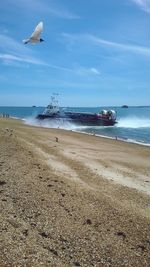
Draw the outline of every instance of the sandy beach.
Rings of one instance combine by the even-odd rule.
[[[8,118],[0,118],[0,196],[1,202],[0,213],[0,267],[20,267],[24,266],[33,267],[46,266],[59,267],[79,266],[86,267],[106,267],[125,266],[148,267],[150,263],[150,147],[114,140],[58,129],[43,128],[26,125],[21,121]]]

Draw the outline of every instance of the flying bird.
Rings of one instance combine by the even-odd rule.
[[[43,22],[39,22],[34,31],[28,39],[23,40],[23,43],[26,44],[30,43],[33,44],[39,43],[44,41],[41,37],[40,39],[40,35],[43,30]]]

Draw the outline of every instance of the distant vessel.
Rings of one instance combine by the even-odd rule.
[[[128,106],[127,105],[123,105],[122,108],[128,108]]]
[[[58,104],[58,101],[56,97],[57,96],[56,94],[51,97],[51,101],[49,105],[47,106],[42,114],[38,114],[36,118],[39,120],[49,119],[50,120],[59,120],[68,121],[77,125],[92,126],[111,126],[115,124],[116,122],[116,112],[113,110],[103,110],[98,113],[84,112],[73,112],[61,110]]]

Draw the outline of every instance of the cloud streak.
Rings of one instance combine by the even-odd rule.
[[[15,55],[22,54],[31,54],[32,52],[32,50],[25,46],[21,43],[17,41],[9,36],[8,35],[0,34],[0,49],[3,51],[15,54]]]
[[[44,66],[56,70],[65,72],[69,72],[76,75],[83,75],[81,76],[90,75],[100,75],[100,72],[94,67],[93,66],[88,68],[82,67],[76,67],[71,68],[63,66],[52,64],[51,64],[40,59],[35,56],[34,57],[34,52],[29,48],[18,42],[9,36],[0,34],[0,40],[1,38],[0,47],[0,59],[4,64],[8,66],[13,65],[16,67],[20,67],[24,64],[31,64]],[[28,66],[26,65],[24,65],[24,66]]]
[[[54,4],[51,1],[49,2],[42,0],[7,0],[10,4],[18,8],[25,9],[23,10],[28,10],[34,12],[40,12],[40,14],[42,13],[49,14],[56,17],[66,19],[79,19],[79,16],[78,16],[74,14],[66,8],[62,6]]]
[[[53,69],[56,69],[57,70],[69,72],[73,74],[82,76],[93,75],[91,76],[95,75],[99,75],[101,74],[99,70],[94,67],[90,67],[88,68],[80,66],[75,67],[73,68],[69,68],[61,66],[49,64],[47,66]]]
[[[0,46],[0,51],[1,51],[0,55],[0,59],[4,61],[5,62],[18,62],[34,64],[39,65],[47,65],[47,63],[46,63],[40,59],[34,56],[33,55],[33,51],[22,44],[18,42],[12,38],[8,36],[1,34],[0,35],[0,41],[1,39]]]
[[[5,62],[11,62],[16,61],[14,62],[18,61],[16,62],[29,63],[39,65],[48,65],[40,60],[30,57],[15,56],[10,54],[0,54],[0,59],[4,61]]]
[[[139,8],[148,13],[150,13],[150,0],[131,0],[132,2],[136,4]]]
[[[74,71],[75,73],[80,75],[83,76],[91,75],[92,77],[93,75],[96,76],[96,75],[99,76],[101,74],[99,70],[98,69],[94,67],[88,67],[90,68],[86,67],[83,67],[81,66],[74,69]]]
[[[108,47],[112,49],[123,51],[125,51],[143,56],[148,57],[150,56],[150,48],[143,46],[133,45],[122,43],[120,43],[108,40],[103,39],[91,34],[71,34],[63,33],[62,36],[67,43],[67,46],[69,43],[69,47],[71,45],[75,45],[76,43],[83,42],[87,44],[92,44],[97,46],[101,46]]]
[[[150,56],[150,48],[142,46],[126,44],[122,43],[118,43],[116,42],[110,41],[96,37],[92,35],[88,35],[87,37],[89,40],[90,41],[97,45],[102,45],[116,49],[121,50],[127,51],[133,53],[139,54],[145,56]]]

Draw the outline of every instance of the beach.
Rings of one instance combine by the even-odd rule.
[[[0,191],[1,205],[0,228],[0,267],[16,267],[20,266],[37,267],[42,266],[59,267],[80,266],[84,267],[119,266],[128,266],[144,267],[149,266],[150,256],[150,147],[124,142],[116,140],[59,129],[51,129],[26,125],[20,120],[8,118],[0,118]]]

